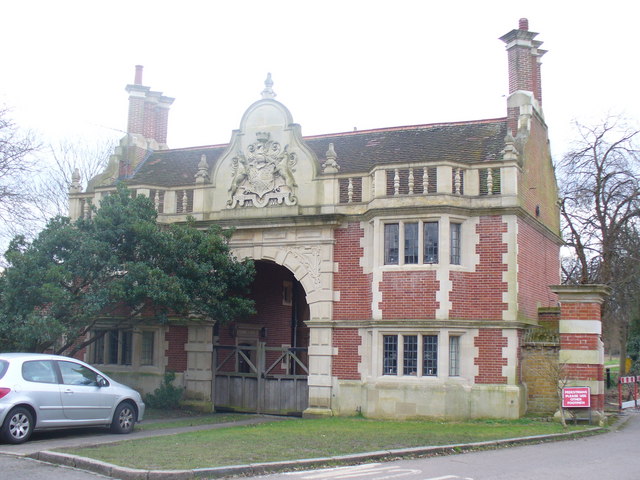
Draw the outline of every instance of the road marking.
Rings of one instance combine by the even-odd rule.
[[[377,463],[354,466],[327,468],[327,469],[292,472],[287,472],[283,475],[295,476],[305,480],[324,480],[328,479],[343,480],[368,477],[368,480],[386,480],[419,474],[423,471],[416,469],[401,468]],[[425,478],[421,480],[474,480],[469,477],[462,477],[455,475],[446,475],[444,476]]]
[[[468,477],[460,477],[456,475],[447,475],[443,476],[437,477],[432,477],[424,479],[422,480],[473,480],[472,478]]]
[[[372,480],[385,480],[407,476],[420,474],[421,470],[401,468],[393,466],[385,466],[379,463],[370,464],[348,467],[341,467],[319,470],[313,470],[301,472],[288,472],[287,475],[294,475],[299,476],[304,480],[329,479],[336,479],[336,480],[368,477]]]

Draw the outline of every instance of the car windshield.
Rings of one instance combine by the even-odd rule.
[[[8,362],[4,360],[0,360],[0,379],[2,379],[8,368],[9,364]]]

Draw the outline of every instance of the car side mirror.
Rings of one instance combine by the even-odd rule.
[[[102,376],[98,376],[97,379],[97,383],[99,387],[107,387],[109,384],[107,380],[103,377]]]

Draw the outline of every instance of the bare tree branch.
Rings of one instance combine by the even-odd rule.
[[[621,354],[624,358],[629,321],[629,306],[640,293],[637,279],[640,274],[638,231],[640,220],[640,151],[636,143],[640,137],[640,130],[627,127],[619,118],[610,117],[599,125],[591,126],[577,125],[579,140],[557,166],[560,178],[560,201],[564,238],[574,257],[562,261],[562,267],[565,283],[599,283],[611,286],[614,293],[604,305],[605,336],[611,336],[618,330]]]

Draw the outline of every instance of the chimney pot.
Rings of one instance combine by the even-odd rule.
[[[135,75],[134,84],[137,85],[142,85],[142,78],[143,66],[141,65],[136,65],[135,68]]]
[[[528,31],[529,27],[528,26],[528,19],[526,18],[521,18],[519,21],[519,30],[521,30]]]

